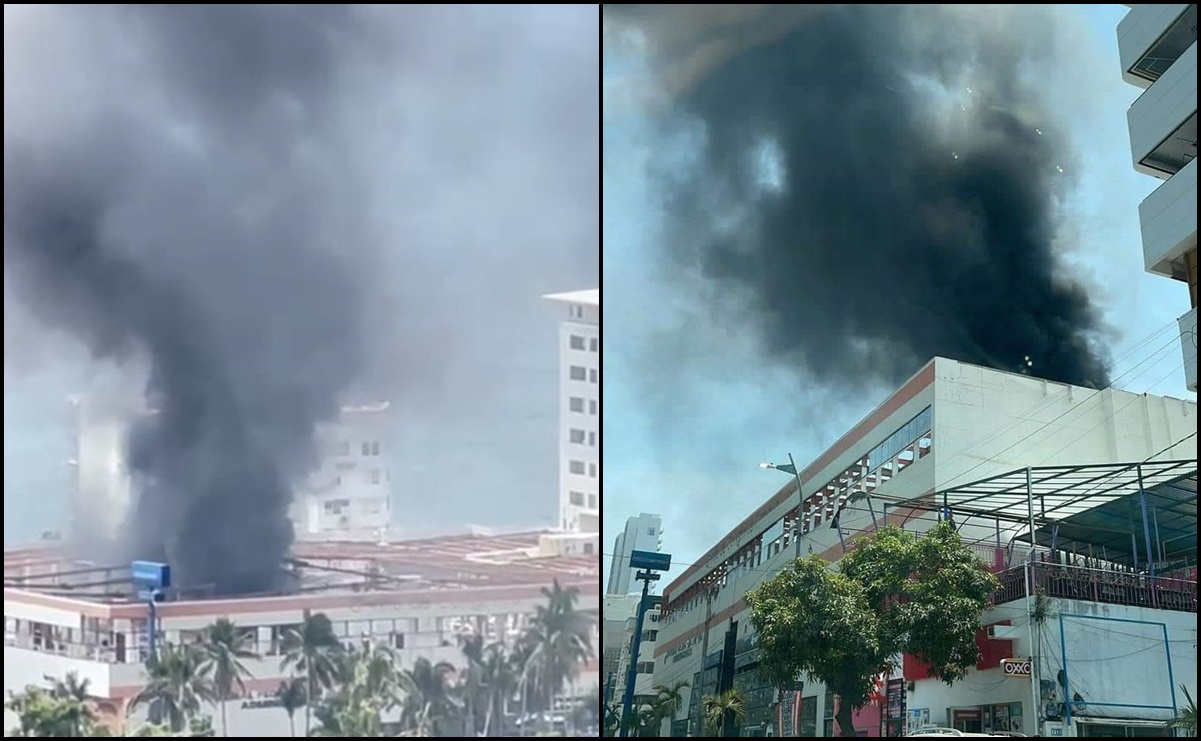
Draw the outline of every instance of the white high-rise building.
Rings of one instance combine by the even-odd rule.
[[[599,533],[599,514],[601,490],[600,391],[601,358],[600,349],[600,290],[595,289],[543,296],[566,307],[568,313],[560,328],[560,524],[564,529]]]
[[[1134,169],[1165,181],[1139,205],[1145,271],[1187,283],[1191,309],[1178,319],[1187,388],[1197,391],[1197,159],[1197,4],[1149,4],[1129,6],[1131,10],[1118,25],[1118,45],[1124,80],[1145,90],[1127,112]]]
[[[294,503],[290,514],[298,537],[351,536],[380,537],[391,522],[391,494],[388,445],[390,425],[389,403],[383,403],[343,408],[339,419],[318,428],[319,463],[305,481],[294,483]],[[139,413],[128,408],[92,400],[75,399],[71,402],[75,420],[75,456],[70,462],[74,472],[73,530],[75,534],[106,539],[116,537],[133,496],[133,487],[127,465],[127,433],[131,415]]]
[[[660,516],[652,514],[642,513],[638,516],[628,518],[624,530],[616,536],[606,594],[614,596],[625,595],[640,591],[641,587],[635,580],[636,570],[630,568],[630,556],[633,550],[659,552],[661,545],[662,529]]]

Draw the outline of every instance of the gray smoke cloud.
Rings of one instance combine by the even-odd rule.
[[[5,303],[10,292],[46,325],[66,329],[100,358],[147,370],[145,401],[152,410],[131,430],[129,463],[140,492],[124,536],[133,556],[170,560],[182,584],[232,594],[278,588],[281,563],[294,537],[287,515],[292,483],[312,464],[315,426],[335,415],[346,393],[364,387],[417,394],[465,357],[475,334],[459,329],[442,293],[456,301],[539,260],[555,263],[536,282],[517,279],[532,305],[540,292],[567,288],[596,269],[595,231],[596,116],[567,140],[516,122],[540,113],[554,129],[580,125],[588,106],[560,110],[546,93],[570,80],[595,100],[595,78],[559,45],[531,43],[537,53],[506,54],[534,32],[514,15],[469,8],[457,16],[426,7],[192,5],[49,8],[20,18],[24,40],[15,52],[6,29],[5,118]],[[476,165],[486,147],[527,168],[508,168],[510,181],[574,189],[574,199],[523,234],[533,245],[519,254],[512,246],[447,227],[452,219],[478,219],[481,232],[528,217],[515,215],[513,193],[482,197],[498,180]],[[565,68],[505,101],[479,90],[489,68],[524,74],[558,55]],[[587,186],[540,167],[553,156],[578,166]],[[458,77],[468,88],[414,83],[420,73],[447,83]],[[439,142],[430,137],[419,112],[449,133]],[[438,231],[454,234],[461,246],[430,238]],[[461,195],[452,210],[443,205],[449,188]],[[497,319],[511,318],[513,310],[494,302]],[[521,150],[541,137],[537,158]],[[475,297],[490,302],[500,294],[494,288]],[[481,96],[469,106],[461,97],[473,90]],[[486,275],[490,265],[516,264]]]
[[[1097,388],[1108,384],[1101,318],[1082,279],[1071,274],[1059,229],[1065,197],[1072,191],[1073,146],[1037,88],[1038,76],[1055,67],[1054,16],[1035,7],[859,6],[605,6],[610,22],[643,31],[658,69],[660,114],[692,122],[695,160],[658,172],[676,276],[698,271],[715,317],[752,325],[766,355],[829,388],[899,383],[935,355]]]

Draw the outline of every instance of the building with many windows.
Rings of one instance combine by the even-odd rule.
[[[630,567],[630,556],[634,550],[653,552],[661,551],[662,528],[660,515],[642,513],[636,517],[631,517],[627,519],[624,529],[616,536],[612,556],[606,591],[606,595],[622,595],[639,592],[641,588],[636,579],[636,570]]]
[[[1197,4],[1130,4],[1131,9],[1118,26],[1118,45],[1124,80],[1144,90],[1127,112],[1134,169],[1164,181],[1139,206],[1145,270],[1188,284],[1191,309],[1178,319],[1188,389],[1196,392],[1197,320],[1197,62]]]
[[[320,426],[317,432],[318,460],[310,474],[294,484],[294,499],[290,513],[298,538],[365,536],[378,539],[392,522],[390,466],[391,416],[388,402],[343,407],[338,418]],[[135,492],[126,463],[128,430],[132,416],[149,413],[99,399],[74,399],[71,403],[74,416],[75,456],[70,462],[74,472],[73,531],[76,536],[110,539],[116,537]]]
[[[815,553],[834,563],[854,537],[884,523],[921,529],[938,520],[938,509],[903,502],[929,502],[935,493],[1024,467],[1140,462],[1174,456],[1195,458],[1196,402],[1109,389],[1097,391],[935,357],[884,402],[800,472],[801,492],[791,475],[769,496],[743,500],[751,513],[666,586],[655,651],[654,684],[690,683],[688,709],[673,719],[672,735],[700,735],[701,698],[731,686],[741,688],[746,698],[740,736],[778,735],[781,699],[797,704],[798,735],[818,736],[832,724],[836,701],[825,689],[806,680],[795,697],[786,696],[793,688],[762,687],[755,670],[757,658],[744,595],[799,555]],[[1023,525],[989,518],[964,524],[960,531],[992,568],[1020,568],[1022,550],[1011,547]],[[868,735],[879,735],[879,710],[867,707],[856,719],[856,728]],[[1017,717],[1033,718],[1029,698],[1017,697],[1005,708],[1007,726]],[[929,723],[944,726],[948,708],[935,706],[947,696],[927,695]],[[1193,464],[1193,555],[1195,560],[1195,462]],[[1189,640],[1174,622],[1172,641]]]
[[[596,289],[547,295],[543,297],[565,307],[566,311],[560,330],[560,494],[559,519],[562,529],[598,533],[601,490],[600,455],[601,451],[600,406],[600,291]]]
[[[336,634],[348,648],[369,641],[393,647],[402,668],[411,668],[419,657],[465,670],[464,640],[481,635],[486,643],[517,640],[546,599],[545,591],[556,581],[565,589],[578,591],[575,607],[591,628],[591,647],[596,648],[599,636],[599,567],[595,554],[560,556],[542,554],[539,544],[546,533],[526,532],[501,535],[459,535],[398,542],[301,542],[294,545],[291,567],[300,589],[288,594],[208,599],[169,590],[157,609],[158,645],[190,643],[218,618],[230,618],[245,635],[256,657],[241,660],[251,674],[235,698],[225,704],[230,736],[277,738],[295,734],[275,692],[294,672],[281,666],[283,635],[313,612],[328,615]],[[150,611],[133,586],[130,566],[82,562],[52,548],[5,549],[5,604],[4,689],[6,694],[65,680],[72,673],[84,683],[103,723],[121,732],[146,722],[145,707],[131,703],[146,684]],[[589,657],[561,700],[583,698],[598,690],[599,662]],[[520,708],[496,708],[496,726],[512,730]],[[5,736],[16,725],[16,717],[5,704]],[[219,708],[204,704],[200,713],[217,719]]]

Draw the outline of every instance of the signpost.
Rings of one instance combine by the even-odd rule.
[[[1005,677],[1010,677],[1031,678],[1033,673],[1033,665],[1030,659],[1008,658],[1001,660],[1001,668]]]
[[[131,580],[140,598],[146,600],[148,608],[148,659],[153,662],[156,657],[157,635],[158,630],[157,603],[163,599],[163,590],[171,587],[171,570],[169,565],[163,563],[146,561],[134,561],[131,565]]]
[[[655,552],[632,550],[630,558],[630,566],[635,569],[640,569],[663,572],[670,570],[671,560],[671,555]]]
[[[627,674],[620,725],[620,736],[624,738],[629,736],[631,715],[634,696],[641,639],[646,611],[653,603],[657,604],[662,602],[662,597],[648,597],[650,583],[660,579],[660,571],[668,571],[672,557],[668,554],[635,550],[631,552],[630,563],[633,568],[644,569],[636,574],[636,579],[643,582],[641,597],[638,604],[635,631],[631,641],[630,665]]]

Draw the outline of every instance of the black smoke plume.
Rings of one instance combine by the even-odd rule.
[[[336,414],[339,396],[357,376],[363,356],[362,302],[354,289],[359,264],[370,262],[369,251],[357,238],[356,183],[334,128],[338,76],[346,38],[361,29],[344,6],[77,6],[76,37],[58,41],[107,68],[109,88],[80,87],[42,127],[12,125],[22,114],[6,110],[4,196],[6,281],[45,317],[79,335],[99,357],[140,358],[150,367],[145,413],[131,430],[128,461],[138,493],[127,522],[129,555],[170,561],[181,585],[230,594],[274,589],[294,535],[287,515],[293,478],[311,462],[314,426]],[[92,71],[63,66],[29,78],[67,90]]]
[[[1072,146],[1036,88],[1039,75],[1053,74],[1052,17],[1036,8],[1002,10],[970,7],[857,5],[820,7],[742,6],[605,6],[611,20],[639,25],[648,35],[671,110],[702,124],[696,166],[661,173],[672,255],[684,269],[699,268],[711,288],[743,306],[772,358],[799,367],[827,387],[879,381],[895,385],[936,355],[1070,383],[1105,387],[1108,381],[1100,318],[1082,280],[1071,276],[1058,248],[1061,201],[1071,186]]]

